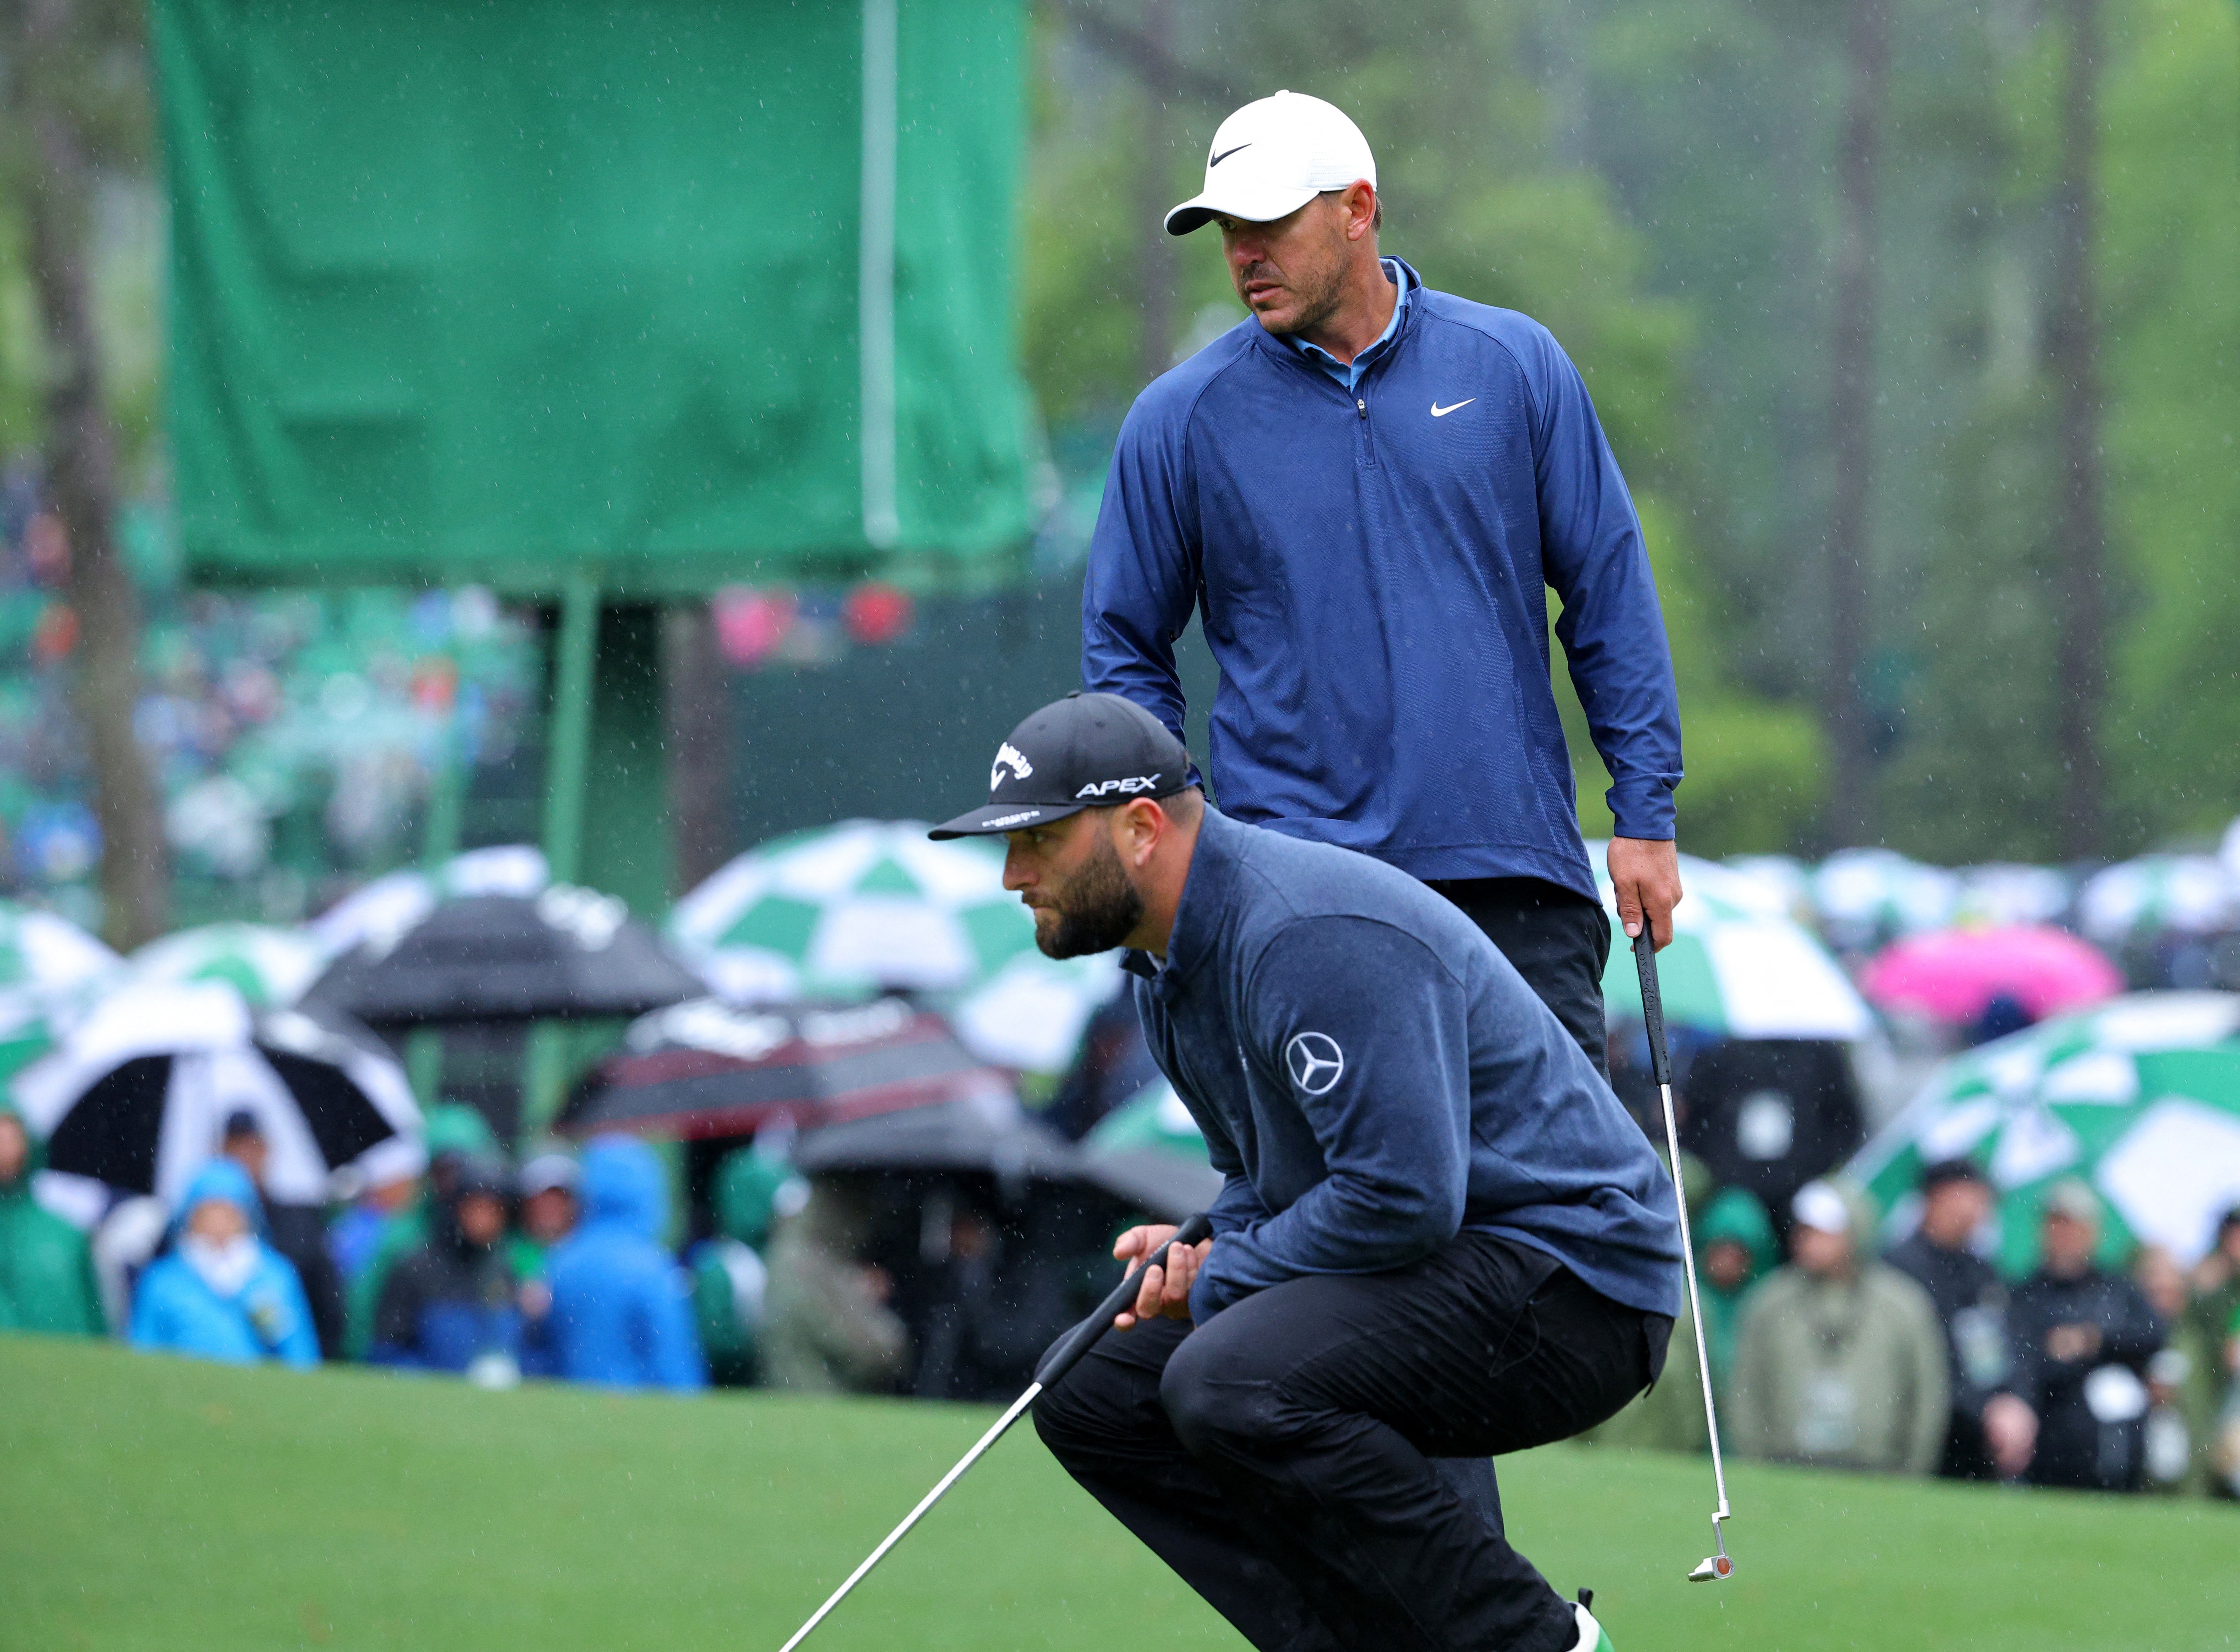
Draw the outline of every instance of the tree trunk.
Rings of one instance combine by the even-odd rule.
[[[1828,632],[1823,688],[1823,717],[1831,748],[1832,774],[1823,830],[1837,845],[1865,842],[1870,828],[1871,748],[1860,680],[1869,623],[1869,538],[1877,297],[1877,192],[1885,83],[1890,52],[1887,0],[1851,0],[1847,23],[1849,96],[1838,163],[1838,226],[1833,267],[1833,319],[1829,439],[1833,474],[1828,530]]]
[[[1168,154],[1168,145],[1153,131],[1147,132],[1143,163],[1137,169],[1140,223],[1137,224],[1137,282],[1140,323],[1138,376],[1146,383],[1169,370],[1178,338],[1176,314],[1176,276],[1173,250],[1163,226],[1164,213],[1173,205],[1171,169],[1159,163]],[[1150,49],[1163,57],[1172,56],[1175,17],[1172,0],[1146,0],[1143,13],[1143,36]],[[1150,106],[1146,117],[1156,125],[1164,110],[1157,90],[1147,82],[1142,90]]]
[[[663,643],[666,719],[667,774],[673,849],[672,865],[677,895],[687,892],[717,871],[735,852],[736,823],[732,794],[736,744],[731,701],[710,615],[704,602],[675,604],[665,610]]]
[[[2105,526],[2103,515],[2097,310],[2093,259],[2097,225],[2096,173],[2100,0],[2066,0],[2069,63],[2061,114],[2062,167],[2056,194],[2058,236],[2047,350],[2059,400],[2058,446],[2061,477],[2057,506],[2056,587],[2060,625],[2057,643],[2057,748],[2066,774],[2060,838],[2063,853],[2073,859],[2098,856],[2105,848],[2104,776],[2097,741],[2097,723],[2105,689]]]
[[[16,110],[32,163],[26,193],[30,273],[40,308],[52,376],[44,397],[44,486],[47,501],[64,528],[70,552],[68,594],[79,622],[74,704],[88,740],[102,843],[100,869],[105,937],[122,949],[162,934],[168,923],[169,874],[157,786],[133,728],[139,692],[140,610],[132,577],[114,535],[119,498],[117,438],[103,398],[98,345],[91,305],[88,216],[96,185],[94,170],[69,111],[50,103],[58,77],[39,71],[45,52],[71,24],[68,0],[52,0],[28,9],[13,78]]]

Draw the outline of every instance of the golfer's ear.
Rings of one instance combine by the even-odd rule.
[[[1142,858],[1152,849],[1171,823],[1158,803],[1148,798],[1136,798],[1124,804],[1116,811],[1115,830],[1117,849],[1132,863],[1140,864]]]

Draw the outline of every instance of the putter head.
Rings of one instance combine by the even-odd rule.
[[[1720,1512],[1713,1520],[1716,1553],[1706,1558],[1687,1575],[1690,1582],[1723,1582],[1732,1575],[1735,1566],[1724,1549],[1723,1528],[1720,1522],[1724,1516],[1724,1505],[1723,1498]]]

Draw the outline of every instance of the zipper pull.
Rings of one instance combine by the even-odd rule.
[[[1359,417],[1365,422],[1367,416],[1365,399],[1357,398],[1357,404]]]

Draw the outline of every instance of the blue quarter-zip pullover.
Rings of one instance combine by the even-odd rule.
[[[1550,1011],[1467,916],[1417,881],[1370,858],[1234,822],[1206,810],[1162,969],[1130,953],[1138,1009],[1153,1055],[1201,1128],[1226,1186],[1211,1209],[1217,1241],[1192,1290],[1193,1316],[1201,1322],[1244,1296],[1308,1275],[1383,1272],[1427,1256],[1465,1229],[1507,1236],[1557,1259],[1598,1292],[1631,1309],[1677,1316],[1681,1283],[1676,1196],[1647,1139]]]
[[[1222,674],[1211,718],[1210,773],[1223,808],[1237,819],[1363,851],[1424,880],[1523,875],[1596,893],[1577,823],[1570,758],[1551,687],[1546,590],[1563,603],[1556,629],[1612,784],[1607,795],[1622,836],[1671,838],[1681,759],[1676,689],[1656,591],[1637,516],[1580,376],[1550,333],[1528,317],[1428,289],[1402,265],[1411,287],[1393,336],[1350,389],[1250,316],[1144,390],[1123,426],[1094,538],[1084,592],[1083,684],[1130,696],[1181,732],[1184,708],[1172,647],[1197,610]]]

